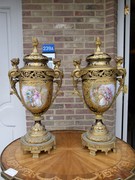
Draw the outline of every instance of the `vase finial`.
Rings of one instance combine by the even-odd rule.
[[[35,37],[32,38],[33,51],[32,53],[37,53],[38,52],[37,48],[39,43],[37,38]]]
[[[100,47],[101,45],[101,41],[99,37],[97,37],[96,40],[96,53],[102,52],[101,51]]]

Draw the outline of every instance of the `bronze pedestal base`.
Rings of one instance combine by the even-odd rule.
[[[84,147],[88,147],[88,148],[90,151],[90,155],[91,155],[95,156],[97,151],[100,150],[100,151],[105,152],[106,156],[110,150],[113,150],[113,152],[117,152],[116,151],[115,143],[116,139],[114,136],[111,140],[103,142],[101,142],[91,141],[93,140],[88,139],[87,134],[87,132],[83,133],[81,137],[82,141],[83,148]]]
[[[34,125],[35,126],[32,126],[30,130],[22,137],[21,138],[21,146],[24,152],[30,151],[33,155],[33,158],[37,158],[39,157],[39,153],[43,152],[42,151],[50,153],[50,151],[53,147],[54,150],[56,147],[56,145],[55,136],[46,130],[45,128],[41,123],[41,118],[43,117],[40,117],[40,121],[36,121]]]
[[[56,149],[56,145],[55,136],[53,135],[49,132],[48,132],[51,138],[47,141],[46,142],[38,143],[39,144],[35,143],[29,143],[25,140],[25,136],[21,137],[21,146],[23,150],[24,154],[25,153],[28,151],[30,151],[31,154],[32,152],[32,157],[35,158],[39,158],[39,155],[42,151],[47,152],[48,152],[49,155],[51,149],[54,148],[52,149]]]

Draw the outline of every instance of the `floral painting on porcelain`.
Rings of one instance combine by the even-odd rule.
[[[47,93],[47,89],[44,87],[28,86],[23,86],[22,88],[22,92],[25,103],[29,106],[34,107],[41,107],[46,101]]]
[[[103,84],[101,85],[95,85],[90,91],[90,96],[93,102],[94,103],[100,106],[109,106],[112,102],[114,97],[115,91],[115,85],[113,84]]]

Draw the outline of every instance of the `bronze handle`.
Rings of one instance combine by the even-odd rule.
[[[10,94],[12,94],[10,95],[15,94],[18,98],[22,103],[21,98],[17,91],[16,87],[16,83],[19,82],[20,71],[19,70],[18,66],[19,62],[19,58],[15,58],[11,60],[11,63],[13,67],[11,71],[8,72],[9,79],[11,87],[11,88]]]
[[[73,63],[75,67],[75,69],[71,74],[73,85],[74,86],[74,90],[73,94],[77,94],[81,99],[84,103],[85,104],[86,104],[79,90],[78,89],[78,84],[80,81],[79,77],[80,78],[81,77],[80,73],[80,69],[81,59],[79,60],[74,60]]]
[[[52,102],[50,103],[53,103],[57,96],[59,92],[62,85],[62,80],[64,75],[63,74],[63,70],[62,72],[59,68],[61,64],[61,61],[60,60],[56,60],[55,62],[54,60],[54,66],[55,64],[54,69],[54,75],[55,73],[54,78],[58,79],[53,81],[55,82],[54,83],[58,84],[57,85],[56,91],[53,98],[52,97]]]
[[[126,69],[121,67],[121,66],[123,62],[123,58],[121,57],[117,57],[116,60],[117,65],[116,74],[117,78],[116,79],[119,83],[119,87],[115,95],[114,99],[112,103],[114,102],[122,90],[124,92],[122,93],[127,93],[127,86],[125,84],[126,70]]]

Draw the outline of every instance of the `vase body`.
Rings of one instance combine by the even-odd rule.
[[[26,81],[21,81],[20,84],[20,92],[22,101],[25,106],[30,112],[34,114],[39,113],[44,113],[49,107],[51,103],[52,97],[53,88],[53,84],[54,83],[50,82],[45,83],[41,81],[40,82],[38,81],[30,82],[30,83]]]
[[[42,115],[48,110],[51,104],[52,104],[58,93],[62,84],[63,73],[59,70],[60,62],[59,60],[54,62],[55,66],[54,65],[54,69],[49,68],[47,64],[48,62],[48,58],[39,53],[37,49],[38,43],[37,39],[33,38],[33,50],[31,54],[29,55],[24,56],[24,67],[20,68],[21,69],[18,68],[19,60],[20,59],[13,59],[11,60],[13,68],[9,73],[9,78],[11,86],[11,94],[15,94],[19,99],[25,108],[33,114],[33,119],[35,123],[34,124],[25,136],[21,138],[22,147],[24,151],[30,151],[33,155],[33,157],[38,157],[38,154],[42,151],[47,151],[49,152],[52,147],[55,147],[55,138],[51,133],[47,131],[43,125],[41,124],[41,120],[45,119]],[[57,83],[56,93],[53,92],[54,81],[55,77],[57,79],[56,83]],[[18,82],[19,84],[19,89],[20,93],[19,94],[16,88],[16,83]]]
[[[92,111],[98,114],[102,114],[107,110],[109,109],[114,99],[116,90],[116,82],[114,77],[113,76],[111,77],[104,77],[98,78],[100,77],[95,77],[91,79],[90,78],[86,79],[83,76],[82,79],[82,88],[84,100],[86,103],[88,107]],[[108,71],[107,68],[105,71]],[[103,69],[101,70],[104,71]]]
[[[50,107],[52,100],[53,90],[53,86],[54,72],[52,69],[46,68],[47,66],[45,65],[43,66],[42,66],[37,69],[37,65],[36,67],[31,67],[30,71],[29,72],[28,67],[21,68],[20,71],[20,79],[19,83],[21,99],[24,106],[33,114],[42,114]],[[51,75],[50,77],[49,75],[50,73]],[[48,73],[48,76],[47,74]]]
[[[95,155],[96,151],[100,150],[105,152],[106,153],[112,149],[115,151],[115,135],[108,131],[108,130],[106,126],[103,121],[103,113],[107,111],[112,105],[116,98],[120,92],[120,91],[124,89],[124,81],[126,73],[125,69],[121,67],[122,62],[122,58],[118,57],[116,61],[117,65],[113,67],[114,66],[110,66],[111,56],[105,53],[101,52],[100,46],[101,42],[99,38],[97,38],[96,43],[96,50],[94,54],[90,55],[86,58],[87,66],[81,69],[80,65],[81,61],[77,61],[77,60],[74,61],[75,69],[72,74],[74,89],[74,90],[81,98],[81,95],[78,89],[78,83],[80,78],[82,82],[82,88],[83,98],[82,98],[84,102],[91,111],[95,113],[96,117],[95,118],[95,123],[87,132],[82,135],[82,141],[83,145],[88,147],[89,150],[90,148],[90,153]],[[119,82],[119,86],[117,89],[116,86],[117,80]]]

